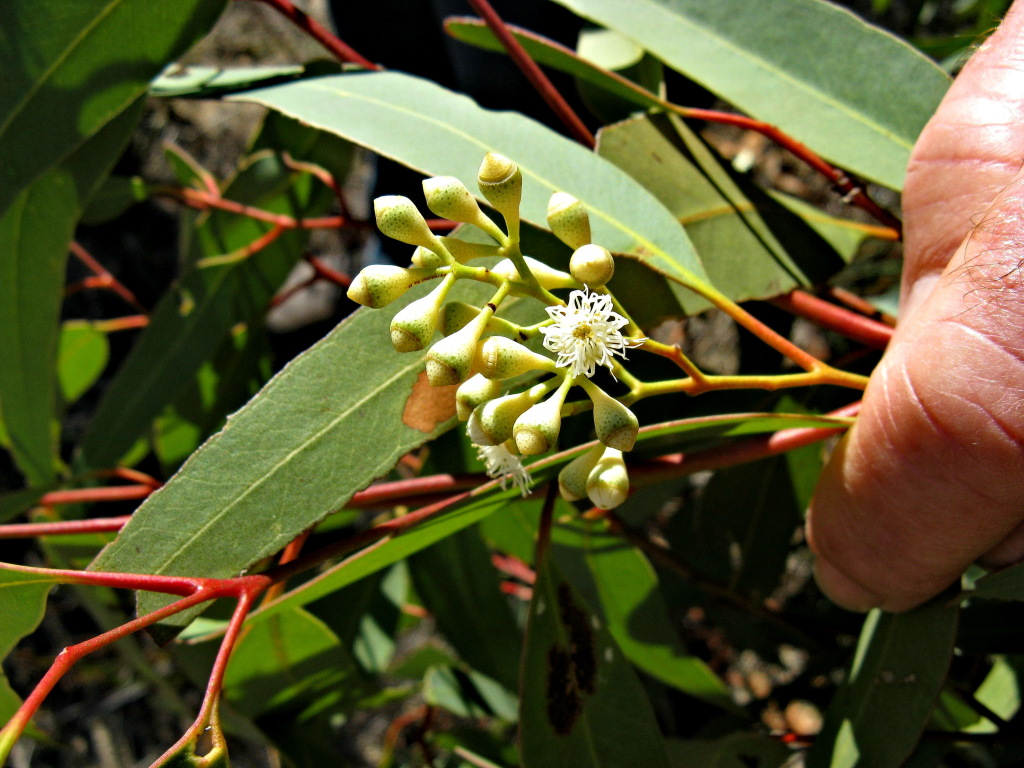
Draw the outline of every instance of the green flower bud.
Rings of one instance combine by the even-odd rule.
[[[528,257],[523,257],[527,266],[542,287],[548,290],[564,288],[580,288],[579,283],[569,274],[553,268],[538,260]],[[491,268],[492,273],[511,281],[518,282],[523,282],[521,277],[513,262],[509,259],[504,259]]]
[[[568,392],[572,385],[572,378],[566,376],[557,390],[546,400],[532,407],[521,415],[515,422],[513,433],[517,447],[522,455],[535,455],[547,452],[553,447],[557,440],[561,423],[561,410]]]
[[[433,345],[427,355],[425,365],[428,379],[433,386],[444,386],[460,383],[466,380],[471,372],[475,357],[476,346],[489,318],[489,313],[481,313],[478,317],[455,333],[442,339]]]
[[[426,296],[411,303],[399,311],[392,320],[390,327],[391,340],[394,347],[399,353],[423,350],[427,346],[433,337],[437,325],[440,308],[454,280],[454,276],[448,275],[436,289]]]
[[[573,277],[593,288],[601,287],[611,280],[614,273],[615,264],[611,253],[602,246],[595,244],[585,244],[576,249],[570,259],[570,271]]]
[[[478,373],[472,376],[459,386],[456,392],[456,409],[458,418],[463,421],[469,419],[473,410],[479,406],[499,396],[503,385],[501,381],[486,378]]]
[[[490,218],[483,213],[474,197],[461,181],[451,176],[426,178],[422,184],[428,208],[437,215],[453,221],[474,225],[499,242],[505,240],[505,235]]]
[[[586,486],[587,480],[592,470],[604,453],[605,447],[599,444],[582,454],[564,467],[558,476],[559,487],[562,498],[568,501],[575,501],[585,498],[587,494]]]
[[[622,451],[632,450],[638,433],[638,420],[631,410],[588,380],[580,382],[593,402],[594,407],[593,414],[595,427],[599,440],[606,446]]]
[[[446,336],[451,335],[462,329],[480,314],[481,309],[464,302],[453,301],[447,303],[441,311],[441,330]]]
[[[442,257],[428,249],[418,245],[411,258],[412,264],[416,267],[435,269],[446,265]]]
[[[592,238],[589,217],[584,205],[573,196],[563,192],[555,192],[550,199],[547,210],[547,221],[552,232],[563,242],[575,250],[586,244],[590,243]]]
[[[387,195],[374,199],[374,208],[378,229],[385,235],[402,242],[423,247],[436,253],[445,251],[438,239],[430,230],[423,216],[409,198],[397,195]]]
[[[519,211],[522,193],[522,174],[517,164],[508,158],[496,153],[488,153],[481,164],[478,174],[478,185],[485,198],[504,217],[508,231],[508,238],[513,242],[519,242]]]
[[[389,265],[370,265],[361,270],[348,288],[347,296],[357,303],[372,308],[380,308],[392,302],[401,296],[414,285],[437,276],[435,269],[410,269]]]
[[[556,367],[554,361],[537,353],[510,339],[500,336],[490,336],[477,346],[476,368],[480,374],[490,379],[502,380],[514,377],[533,370],[556,372]]]
[[[546,388],[535,386],[523,392],[493,399],[480,405],[474,409],[468,421],[467,429],[471,439],[476,445],[500,445],[513,437],[514,426],[518,418],[539,400]]]
[[[600,509],[606,510],[615,508],[623,503],[629,494],[629,483],[627,470],[620,451],[612,448],[607,448],[588,476],[586,487],[587,496],[594,505]]]

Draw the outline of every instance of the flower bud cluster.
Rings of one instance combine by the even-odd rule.
[[[550,200],[547,219],[553,233],[574,250],[566,273],[520,253],[519,239],[522,174],[515,162],[491,152],[484,158],[477,179],[481,195],[504,220],[503,230],[481,208],[476,198],[462,182],[451,176],[432,177],[422,182],[426,205],[435,215],[480,229],[497,244],[479,244],[434,234],[411,199],[395,195],[380,197],[373,203],[378,227],[383,234],[415,247],[411,267],[369,265],[353,281],[348,296],[371,309],[386,306],[417,284],[437,278],[441,281],[429,294],[406,305],[393,318],[390,328],[391,343],[399,353],[425,351],[426,378],[435,386],[457,385],[456,408],[492,477],[512,478],[525,494],[530,481],[519,456],[538,455],[552,450],[557,443],[568,394],[575,385],[583,388],[593,405],[594,427],[601,445],[568,465],[558,480],[565,498],[574,500],[586,497],[605,510],[622,502],[629,490],[622,452],[633,449],[639,424],[631,411],[589,379],[600,365],[614,372],[618,357],[645,340],[622,337],[621,329],[630,322],[614,311],[612,298],[604,288],[615,272],[613,255],[592,241],[589,217],[581,201],[557,191]],[[548,319],[530,331],[495,315],[508,294],[528,295],[547,303]],[[495,294],[482,308],[447,299],[453,284],[464,277],[496,285]],[[519,391],[506,391],[507,383],[521,376],[538,373],[549,378]],[[557,359],[535,352],[517,341],[539,333],[544,336],[543,344]],[[500,258],[490,269],[467,266],[468,262],[485,257]],[[568,305],[549,291],[571,289]]]

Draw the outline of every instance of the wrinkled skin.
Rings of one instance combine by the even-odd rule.
[[[918,141],[909,164],[904,196],[906,257],[899,329],[866,391],[860,419],[835,452],[820,479],[806,525],[819,585],[836,603],[857,611],[877,607],[896,612],[914,607],[953,583],[972,561],[999,566],[1024,559],[1024,171],[1024,0],[1017,0],[1003,24],[967,64]]]

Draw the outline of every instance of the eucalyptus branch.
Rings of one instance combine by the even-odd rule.
[[[319,43],[338,60],[344,63],[353,63],[369,70],[379,70],[380,67],[367,59],[324,27],[302,10],[298,8],[288,0],[261,0],[269,5]]]

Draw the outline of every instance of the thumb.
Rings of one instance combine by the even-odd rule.
[[[1019,173],[997,198],[897,334],[868,387],[858,422],[838,447],[821,478],[809,512],[808,540],[817,557],[816,577],[823,590],[841,605],[862,611],[874,607],[897,611],[914,607],[955,581],[969,564],[1002,543],[997,553],[1002,561],[1024,557],[1024,532],[1008,538],[1024,517],[1024,302],[1021,283],[1024,260],[1024,173]]]

